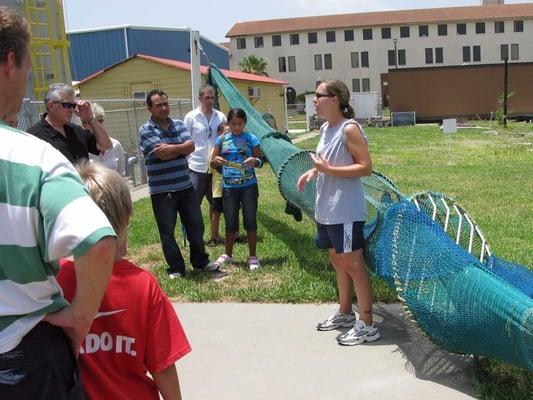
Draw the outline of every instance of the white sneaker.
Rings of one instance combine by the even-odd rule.
[[[352,327],[356,320],[355,315],[353,311],[349,314],[344,314],[337,310],[334,314],[324,321],[320,322],[316,325],[317,330],[322,331],[327,331],[336,329],[340,327]]]
[[[178,272],[173,272],[175,273],[169,273],[168,275],[169,279],[173,280],[176,279],[181,278],[183,275],[182,274]]]
[[[255,257],[249,257],[248,260],[248,266],[250,271],[252,271],[257,269],[261,266],[258,258],[254,256]]]
[[[217,263],[219,267],[225,264],[231,264],[234,262],[233,258],[229,256],[226,254],[221,254],[223,255],[219,256],[215,262],[216,265]]]
[[[358,320],[355,324],[354,327],[345,333],[338,336],[337,338],[338,344],[346,346],[351,346],[361,344],[365,342],[372,342],[377,340],[380,338],[380,334],[377,328],[373,324],[369,326],[362,320]]]
[[[211,272],[218,270],[220,267],[220,263],[216,262],[210,262],[201,270]]]

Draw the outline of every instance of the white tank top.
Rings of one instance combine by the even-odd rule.
[[[360,178],[347,178],[337,177],[319,172],[317,177],[316,190],[315,218],[317,222],[327,225],[346,223],[357,221],[365,221],[367,214],[363,188]],[[317,146],[316,152],[326,158],[332,166],[344,166],[351,165],[355,162],[344,141],[344,127],[348,124],[356,124],[366,142],[367,139],[361,126],[354,120],[345,120],[335,126],[330,127],[327,121],[320,129],[320,139]]]

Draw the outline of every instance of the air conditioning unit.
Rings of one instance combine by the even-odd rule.
[[[259,87],[248,87],[248,97],[251,99],[257,99],[261,97],[261,88]]]

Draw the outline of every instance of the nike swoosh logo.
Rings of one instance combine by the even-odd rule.
[[[101,317],[112,315],[128,310],[126,309],[119,309],[121,310],[117,310],[102,312],[98,312],[95,317],[95,319]]]

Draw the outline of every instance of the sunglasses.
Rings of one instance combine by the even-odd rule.
[[[61,104],[64,109],[73,109],[77,107],[77,103],[65,102],[55,102],[53,103],[60,104]]]
[[[334,95],[320,93],[316,92],[315,95],[316,98],[330,97],[334,97]]]

